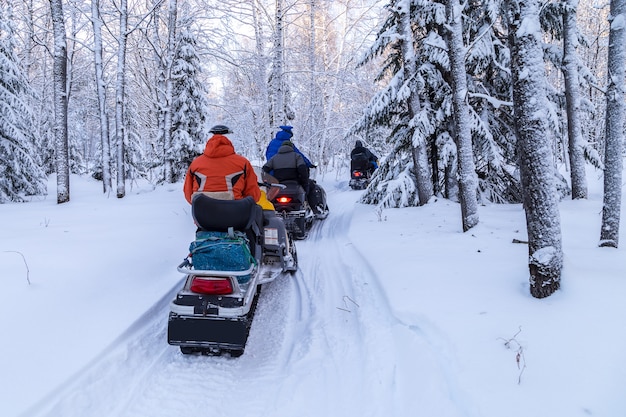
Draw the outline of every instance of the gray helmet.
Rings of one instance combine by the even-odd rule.
[[[214,125],[209,131],[210,133],[215,134],[226,134],[233,133],[232,130],[228,127],[224,125]]]

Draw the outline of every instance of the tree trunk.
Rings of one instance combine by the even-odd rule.
[[[287,120],[285,112],[285,94],[284,71],[284,38],[283,27],[284,21],[283,4],[283,0],[276,0],[276,30],[274,36],[274,44],[273,67],[271,79],[271,89],[273,96],[273,110],[271,114],[270,124],[274,126],[286,124]]]
[[[125,66],[128,22],[127,21],[127,0],[121,0],[120,7],[120,24],[119,43],[117,69],[116,92],[116,147],[117,169],[117,197],[122,199],[125,195],[125,148],[124,144],[125,138],[124,96],[125,92]]]
[[[176,165],[173,159],[177,156],[172,154],[172,116],[173,91],[172,68],[176,51],[176,33],[177,11],[177,0],[169,0],[168,23],[168,40],[166,76],[165,108],[164,117],[164,151],[165,159],[164,164],[165,176],[164,180],[169,183],[175,182],[174,167]]]
[[[467,89],[467,76],[465,66],[465,59],[466,49],[463,42],[462,13],[462,8],[458,0],[446,0],[446,12],[449,29],[447,34],[448,54],[450,61],[453,91],[452,96],[455,128],[454,135],[457,151],[457,155],[459,179],[459,200],[461,207],[463,232],[467,231],[478,224],[479,220],[477,204],[477,178],[475,169],[468,105],[466,101]]]
[[[547,297],[559,289],[563,259],[561,240],[560,218],[555,181],[555,172],[549,132],[544,116],[547,110],[546,85],[541,39],[539,31],[528,28],[539,28],[540,0],[510,0],[508,4],[508,17],[513,87],[514,123],[517,135],[523,201],[526,214],[529,248],[530,292],[533,297],[540,298]]]
[[[106,95],[103,66],[102,24],[100,12],[100,4],[99,0],[92,0],[92,23],[94,31],[94,56],[96,85],[98,101],[102,159],[102,171],[103,191],[105,194],[110,192],[112,187],[111,172],[111,155],[107,113],[106,108]]]
[[[609,36],[608,65],[608,79],[606,113],[606,131],[604,181],[604,191],[600,246],[617,248],[619,240],[623,156],[624,130],[624,83],[626,55],[625,48],[626,42],[624,38],[626,31],[624,24],[624,18],[626,18],[626,0],[612,0],[610,5],[611,9],[609,18],[611,25]]]
[[[579,62],[576,51],[578,43],[578,33],[576,21],[576,8],[579,0],[565,0],[563,20],[564,29],[563,40],[563,69],[564,75],[567,119],[569,146],[569,153],[572,194],[572,199],[587,199],[587,188],[585,172],[585,161],[584,157],[580,110],[580,102],[579,75],[578,68]]]
[[[407,101],[408,112],[410,120],[411,143],[414,166],[413,172],[415,174],[419,205],[427,204],[434,193],[428,155],[427,143],[417,132],[414,122],[415,116],[420,110],[421,105],[418,91],[414,88],[411,88],[410,95]],[[415,40],[412,28],[409,8],[402,8],[409,5],[408,2],[399,4],[397,11],[399,18],[398,32],[402,38],[401,45],[403,63],[404,79],[406,84],[417,72],[417,68],[415,52]]]
[[[57,179],[57,204],[68,202],[70,199],[69,176],[68,119],[67,90],[67,45],[64,18],[62,4],[62,0],[51,0],[50,2],[54,36],[54,50],[53,73],[54,97],[54,115],[55,119],[53,128],[55,140],[56,167]]]
[[[258,87],[259,91],[257,95],[258,104],[260,109],[255,117],[254,136],[258,155],[264,158],[266,145],[272,136],[270,121],[270,100],[271,96],[268,90],[268,84],[264,82],[259,82]],[[264,47],[263,27],[261,22],[263,13],[257,1],[251,1],[252,15],[255,36],[256,60],[254,67],[255,78],[258,80],[267,80],[267,74]]]

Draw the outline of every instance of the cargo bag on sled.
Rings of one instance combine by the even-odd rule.
[[[191,243],[189,250],[193,267],[194,270],[207,271],[244,271],[249,269],[256,261],[250,252],[249,241],[245,234],[237,231],[231,232],[198,231],[196,234],[196,240]],[[237,281],[241,284],[245,283],[250,279],[251,275],[237,276]]]

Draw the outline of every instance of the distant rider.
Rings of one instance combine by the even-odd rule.
[[[371,175],[378,167],[378,157],[374,154],[366,147],[363,145],[362,141],[358,140],[355,142],[355,146],[351,152],[352,169],[357,169],[358,165],[360,169],[366,169]],[[359,166],[361,164],[364,166]]]
[[[292,126],[279,126],[280,130],[276,133],[275,137],[271,140],[266,149],[266,160],[269,161],[278,151],[285,141],[292,141],[293,148],[296,153],[302,156],[308,168],[314,168],[317,166],[311,162],[297,147],[293,142],[292,136],[293,138]]]
[[[296,146],[293,142],[293,126],[280,126],[281,130],[276,133],[275,138],[270,141],[266,150],[266,157],[268,162],[278,153],[285,141],[289,141],[296,155],[301,156],[307,169],[307,184],[305,185],[301,184],[305,190],[307,201],[315,214],[320,214],[326,209],[325,202],[321,201],[319,196],[323,193],[320,186],[315,181],[309,177],[309,168],[315,168],[318,166],[312,163]],[[276,174],[276,172],[266,171],[275,177],[280,180]],[[293,169],[298,165],[291,167]],[[299,179],[301,181],[302,174]]]

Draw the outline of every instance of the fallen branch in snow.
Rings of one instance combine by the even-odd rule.
[[[357,303],[348,296],[344,296],[343,299],[343,303],[344,301],[345,308],[337,307],[337,309],[348,312],[353,312],[349,309],[348,302],[346,301],[350,301],[350,302],[358,307],[360,307]]]
[[[29,277],[29,270],[28,265],[24,256],[21,252],[17,251],[4,251],[7,253],[15,253],[19,254],[22,258],[24,262],[26,269],[26,278],[29,285],[31,285],[31,283]]]
[[[520,372],[518,376],[518,385],[521,384],[521,377],[526,367],[525,356],[524,358],[523,347],[516,338],[522,331],[521,325],[518,332],[508,339],[500,338],[499,339],[504,341],[504,346],[508,349],[515,349],[516,356],[516,361],[518,368]]]
[[[528,241],[521,240],[513,238],[512,243],[527,244],[528,244]]]

